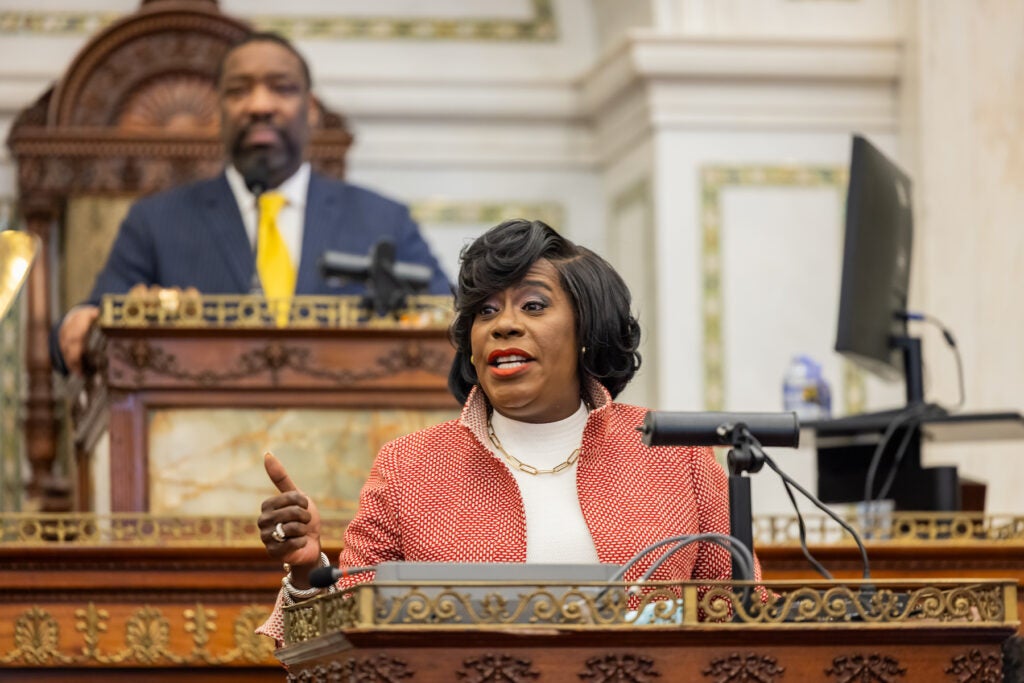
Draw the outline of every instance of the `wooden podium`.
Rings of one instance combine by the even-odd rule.
[[[414,412],[447,410],[454,416],[459,408],[446,386],[453,350],[446,336],[452,301],[446,297],[418,297],[396,318],[366,320],[357,297],[297,297],[289,302],[291,317],[287,326],[277,327],[277,308],[258,296],[180,296],[165,292],[159,296],[109,296],[104,299],[100,322],[91,340],[87,361],[93,368],[84,386],[78,387],[74,407],[79,510],[94,510],[94,487],[89,458],[105,428],[109,429],[110,510],[117,513],[153,511],[150,489],[154,474],[151,470],[152,415],[159,410],[276,409],[407,409]],[[252,453],[256,469],[261,451]]]
[[[286,609],[286,646],[276,654],[289,668],[288,681],[373,681],[468,682],[583,681],[604,682],[695,681],[833,681],[912,682],[961,681],[996,683],[1003,681],[1002,643],[1018,629],[1014,582],[979,581],[968,583],[931,582],[807,585],[795,582],[767,584],[767,599],[745,603],[734,585],[661,584],[638,599],[591,585],[490,584],[491,598],[479,598],[481,584],[379,584],[358,586],[350,596],[330,595]],[[659,623],[640,623],[635,613],[654,603],[668,606]]]

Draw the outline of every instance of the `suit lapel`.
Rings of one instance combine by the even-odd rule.
[[[341,193],[334,190],[335,186],[313,172],[310,177],[303,231],[301,259],[296,287],[296,294],[313,294],[324,291],[325,287],[319,271],[318,262],[323,252],[332,246],[331,235],[342,230]]]
[[[254,270],[254,258],[237,203],[223,173],[204,185],[201,190],[205,211],[200,212],[215,248],[220,249],[228,269],[229,276],[236,286],[239,293],[250,293]]]

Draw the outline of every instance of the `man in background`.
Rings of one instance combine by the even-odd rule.
[[[405,206],[362,188],[313,173],[305,157],[310,137],[311,76],[307,63],[290,42],[275,33],[254,33],[228,51],[219,67],[217,83],[222,138],[227,159],[225,171],[218,176],[157,194],[134,203],[121,226],[106,264],[97,277],[88,301],[72,309],[56,327],[50,343],[55,368],[64,373],[80,371],[86,335],[99,313],[98,303],[103,294],[127,292],[137,285],[190,288],[211,294],[244,294],[258,292],[270,299],[286,299],[296,295],[363,294],[362,284],[332,285],[319,275],[316,262],[325,250],[364,255],[382,238],[394,242],[396,260],[430,267],[429,294],[451,294],[450,284]]]

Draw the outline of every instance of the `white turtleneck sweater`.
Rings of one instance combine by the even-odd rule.
[[[576,472],[578,463],[556,474],[530,475],[515,468],[491,443],[486,443],[497,458],[505,464],[518,484],[525,509],[528,563],[595,563],[599,561],[592,537],[582,515],[576,485]],[[509,419],[494,411],[491,418],[493,429],[504,450],[524,463],[542,470],[551,469],[565,461],[576,448],[580,447],[588,416],[585,404],[581,402],[579,409],[568,418],[553,423],[525,423]]]

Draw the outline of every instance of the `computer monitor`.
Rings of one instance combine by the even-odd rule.
[[[818,495],[826,503],[863,501],[869,469],[894,476],[887,497],[894,499],[897,509],[935,510],[956,509],[959,505],[956,468],[921,468],[919,419],[907,420],[903,410],[911,405],[925,412],[920,339],[907,334],[907,310],[913,237],[912,186],[909,176],[862,135],[853,135],[847,203],[840,297],[835,350],[876,376],[905,384],[906,406],[894,410],[814,423],[818,455]],[[883,434],[895,419],[906,422],[892,434],[890,442],[903,445],[882,452],[883,458],[872,467],[877,440],[872,437]],[[872,482],[875,492],[882,479]]]
[[[907,322],[903,315],[907,307],[913,234],[911,179],[863,136],[855,135],[853,141],[846,208],[846,219],[838,325],[835,350],[876,375],[892,380],[905,378],[905,366],[900,339],[907,338]]]

